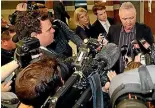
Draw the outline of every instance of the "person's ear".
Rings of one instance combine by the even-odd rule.
[[[36,32],[32,32],[31,35],[31,37],[37,37],[37,33]]]
[[[5,40],[1,40],[1,45],[5,45],[6,46],[7,45],[7,41]]]

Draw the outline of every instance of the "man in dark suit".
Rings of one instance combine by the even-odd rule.
[[[63,5],[63,1],[56,1],[52,2],[54,3],[53,7],[54,13],[54,15],[56,19],[60,19],[62,21],[67,24],[66,22],[66,18],[70,19],[70,17],[66,11],[65,10],[65,6]]]
[[[131,43],[133,40],[137,40],[139,43],[140,49],[141,47],[142,52],[147,53],[149,52],[140,44],[140,40],[145,39],[151,46],[154,41],[153,35],[152,34],[151,29],[144,24],[140,24],[136,22],[136,10],[134,6],[131,2],[124,2],[121,6],[119,10],[119,16],[122,23],[122,25],[112,25],[109,29],[108,38],[109,42],[110,42],[114,43],[118,45],[121,50],[121,48],[123,45],[127,45],[128,46],[128,50],[132,50],[131,46],[130,48]],[[120,73],[124,71],[125,65],[122,61],[122,57],[121,56],[118,65],[116,62],[116,67],[118,68],[115,68],[117,73]],[[118,67],[119,64],[119,69]]]
[[[92,11],[93,9],[93,13],[97,16],[97,19],[93,24],[91,28],[91,33],[92,31],[91,36],[93,38],[97,38],[98,37],[100,33],[104,33],[102,34],[107,35],[108,31],[109,31],[109,27],[114,23],[113,20],[113,19],[107,17],[107,14],[105,8],[106,10],[106,8],[102,2],[98,2],[100,3],[97,3],[94,5]]]

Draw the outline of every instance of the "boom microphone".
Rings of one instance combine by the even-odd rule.
[[[117,45],[112,43],[108,43],[105,47],[104,51],[97,54],[95,58],[95,59],[100,60],[102,60],[106,62],[107,64],[105,68],[103,69],[107,70],[112,68],[118,59],[120,55],[120,51]]]

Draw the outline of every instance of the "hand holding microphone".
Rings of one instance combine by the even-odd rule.
[[[96,49],[99,51],[101,51],[102,47],[106,46],[108,43],[108,41],[105,37],[103,33],[100,33],[97,40],[99,43],[99,47]]]
[[[100,33],[98,37],[98,42],[104,46],[107,45],[108,41],[106,38],[106,36],[102,33]]]

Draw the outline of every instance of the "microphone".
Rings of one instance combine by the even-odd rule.
[[[125,56],[127,54],[128,50],[128,46],[127,45],[123,45],[121,48],[121,52],[122,56]]]
[[[141,62],[145,65],[148,65],[152,63],[154,61],[151,60],[152,58],[151,59],[152,55],[152,50],[151,46],[145,39],[141,39],[140,42],[145,49],[150,53],[148,54],[147,52],[141,60],[142,61],[144,59],[145,62],[143,62],[145,63]]]
[[[137,55],[142,52],[141,51],[141,50],[137,40],[133,40],[131,43],[132,47],[136,56]]]
[[[143,46],[144,48],[150,52],[151,52],[151,46],[145,39],[141,39],[140,42]]]
[[[112,68],[119,58],[120,54],[120,51],[117,45],[113,43],[108,43],[105,47],[104,52],[102,52],[102,51],[95,56],[96,61],[97,60],[101,60],[105,61],[107,65],[106,66],[104,69],[107,70]]]

